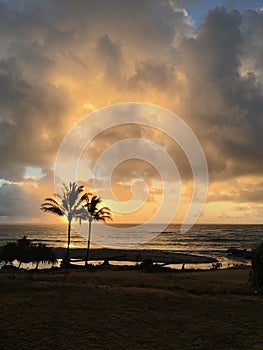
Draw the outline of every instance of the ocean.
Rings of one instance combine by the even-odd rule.
[[[225,266],[239,262],[249,263],[243,259],[234,260],[229,255],[229,249],[251,250],[263,241],[263,225],[199,225],[195,225],[187,232],[183,234],[180,230],[180,225],[171,224],[164,229],[165,225],[152,224],[146,225],[128,225],[123,224],[115,225],[108,225],[93,223],[91,241],[93,247],[106,247],[144,249],[157,249],[182,253],[195,254],[215,257]],[[0,247],[7,242],[15,241],[25,235],[29,239],[35,242],[44,243],[52,247],[66,247],[67,241],[67,224],[0,224]],[[71,241],[71,248],[84,248],[87,244],[86,238],[87,224],[81,225],[75,224],[72,230]]]

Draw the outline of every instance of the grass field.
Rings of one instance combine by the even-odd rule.
[[[1,306],[0,329],[0,350],[63,349],[181,349],[228,349],[263,349],[263,296],[255,294],[248,284],[249,270],[228,270],[174,273],[145,273],[137,271],[118,271],[109,269],[92,272],[70,270],[66,273],[62,271],[33,273],[25,272],[10,272],[0,271],[0,300]]]

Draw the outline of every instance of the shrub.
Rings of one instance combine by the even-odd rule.
[[[13,261],[16,260],[19,262],[19,268],[22,263],[34,263],[37,269],[40,262],[46,262],[54,264],[56,261],[54,250],[52,248],[48,247],[44,244],[34,244],[24,236],[23,238],[18,240],[14,243],[7,243],[5,246],[1,247],[0,254],[0,261],[4,261],[7,265],[9,262],[12,266]]]
[[[1,247],[0,256],[0,261],[6,262],[5,263],[5,264],[9,263],[12,264],[14,260],[18,259],[17,258],[18,250],[17,244],[15,243],[7,243],[5,246]]]
[[[48,247],[44,244],[36,244],[38,245],[31,246],[30,258],[31,260],[30,261],[36,264],[36,268],[38,268],[39,263],[42,262],[46,262],[54,264],[56,261],[56,257],[53,249],[49,247]]]
[[[257,248],[252,251],[252,271],[250,279],[250,282],[255,286],[261,288],[259,287],[263,287],[263,243],[261,243]]]
[[[147,272],[151,272],[153,269],[153,262],[151,258],[145,258],[139,266],[145,271]]]

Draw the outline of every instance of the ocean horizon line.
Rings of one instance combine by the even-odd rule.
[[[177,225],[182,227],[183,223],[166,223],[162,222],[156,223],[140,223],[136,222],[132,223],[114,222],[104,224],[96,222],[93,224],[110,226],[123,225],[131,226],[148,225]],[[207,222],[209,223],[196,223],[190,226],[192,227],[205,225],[208,226],[222,225],[235,226],[249,226],[254,225],[259,226],[263,226],[263,222],[261,223],[255,223],[257,222],[251,223],[221,223],[217,222],[213,223]],[[35,222],[0,222],[0,225],[48,225],[52,226],[57,225],[68,225],[68,223],[66,222],[57,223]],[[86,224],[88,223],[83,221],[81,225]],[[73,222],[72,225],[78,224],[78,222]]]

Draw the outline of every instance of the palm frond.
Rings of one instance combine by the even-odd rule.
[[[84,194],[83,196],[81,196],[78,200],[78,197],[74,204],[72,210],[74,211],[78,211],[81,207],[82,209],[82,204],[86,197],[85,196]]]
[[[85,218],[86,220],[91,217],[92,217],[93,220],[97,221],[101,221],[106,222],[107,219],[112,220],[111,214],[111,210],[107,207],[103,207],[99,209],[97,206],[102,202],[101,198],[96,196],[92,196],[91,200],[85,204],[86,212]]]
[[[58,199],[50,198],[46,198],[44,202],[41,206],[41,210],[53,213],[60,216],[66,216],[70,222],[74,217],[79,218],[80,214],[79,210],[82,202],[80,198],[80,194],[83,190],[85,186],[78,186],[76,182],[72,182],[67,186],[64,182],[62,189],[62,194],[57,193],[53,195]]]
[[[106,215],[104,216],[96,216],[95,215],[94,220],[99,222],[100,221],[104,221],[102,222],[106,223],[107,219],[112,221],[112,217],[110,215]]]
[[[70,182],[70,187],[68,187],[64,182],[63,184],[62,187],[63,185],[63,190],[62,191],[67,193],[67,192],[71,191],[71,184]]]
[[[41,208],[39,208],[45,212],[49,212],[54,214],[58,216],[64,216],[64,212],[59,208],[54,206],[41,206]]]
[[[54,204],[59,206],[59,204],[55,199],[51,198],[45,198],[44,201],[43,205],[45,203]]]
[[[54,196],[60,199],[61,200],[62,199],[62,195],[58,193],[54,193]]]

